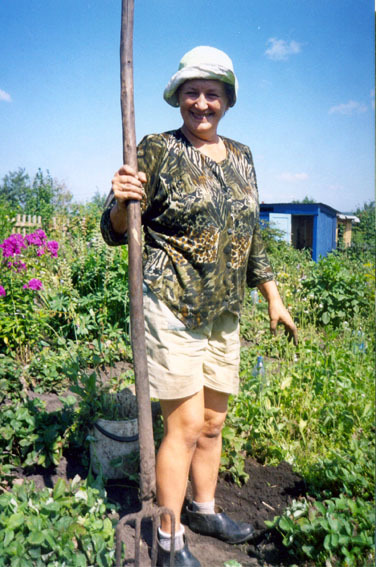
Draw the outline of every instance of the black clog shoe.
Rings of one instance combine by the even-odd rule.
[[[204,514],[195,512],[188,506],[186,507],[187,521],[188,525],[191,530],[202,535],[206,535],[217,538],[230,544],[237,544],[245,542],[256,536],[255,531],[252,525],[248,523],[237,523],[230,518],[223,512],[221,508],[216,507],[217,513],[213,514]]]
[[[174,562],[174,567],[201,567],[200,563],[194,555],[189,550],[186,540],[183,549],[175,551]],[[158,550],[157,567],[170,567],[170,552],[164,550],[158,544]]]

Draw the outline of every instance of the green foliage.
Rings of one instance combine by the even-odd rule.
[[[19,486],[15,486],[11,492],[6,492],[0,496],[0,566],[25,567],[60,567],[64,565],[75,567],[109,567],[115,564],[114,553],[114,528],[111,521],[106,515],[111,509],[106,501],[106,495],[103,490],[93,487],[76,476],[70,484],[66,484],[62,479],[58,480],[53,489],[47,488],[36,491],[34,483],[25,483]]]
[[[58,465],[62,455],[63,448],[68,445],[70,431],[74,421],[74,413],[72,407],[75,399],[67,398],[64,402],[63,410],[47,413],[44,409],[43,403],[36,399],[22,403],[9,403],[3,406],[0,415],[0,464],[4,466],[15,467],[19,466],[30,467],[37,464],[47,468],[52,464]]]
[[[90,335],[90,323],[97,329],[101,327],[101,321],[106,321],[107,324],[122,326],[128,321],[128,285],[127,268],[128,262],[127,251],[125,247],[113,250],[105,245],[97,231],[85,253],[74,259],[71,265],[72,275],[72,284],[80,297],[81,327],[80,332]],[[88,316],[86,322],[83,316],[83,312]]]
[[[342,493],[347,496],[353,498],[361,498],[369,500],[373,499],[375,488],[374,451],[372,440],[370,438],[373,431],[367,431],[367,436],[360,438],[352,437],[349,442],[349,446],[346,451],[343,448],[335,450],[328,450],[328,455],[324,458],[318,458],[306,475],[306,479],[309,484],[310,492],[318,497],[338,496]],[[372,411],[368,403],[368,411],[373,415]],[[367,412],[367,406],[364,411]]]
[[[3,259],[0,265],[0,281],[2,292],[0,299],[0,346],[7,352],[13,352],[16,348],[29,349],[40,339],[40,333],[46,332],[47,316],[44,307],[44,290],[53,285],[56,271],[56,257],[55,247],[52,252],[49,248],[58,244],[53,241],[47,241],[45,233],[41,231],[37,231],[24,238],[20,235],[12,235],[1,243]]]
[[[266,303],[261,295],[247,296],[241,323],[241,334],[247,342],[241,350],[241,393],[231,401],[227,426],[231,433],[224,438],[223,472],[230,472],[238,483],[244,482],[243,467],[244,455],[251,455],[264,463],[275,464],[285,460],[305,479],[308,491],[306,499],[297,503],[269,525],[280,532],[294,562],[312,561],[317,566],[362,566],[373,564],[373,532],[374,528],[373,497],[375,489],[374,386],[374,355],[373,308],[374,265],[368,256],[361,254],[354,258],[346,252],[334,254],[316,264],[307,255],[271,238],[268,246],[279,290],[287,306],[299,324],[300,343],[296,350],[282,334],[270,337]],[[264,355],[266,374],[262,380],[252,372],[258,355]],[[323,325],[323,296],[330,315],[330,324]],[[332,528],[338,528],[338,539]]]
[[[374,260],[362,244],[358,249],[332,254],[315,265],[307,251],[296,250],[278,238],[278,231],[266,227],[264,234],[281,298],[299,325],[300,343],[296,349],[282,333],[270,336],[267,304],[260,294],[247,295],[240,328],[244,344],[241,353],[241,394],[230,401],[228,419],[223,434],[222,472],[240,484],[247,481],[244,464],[247,454],[271,465],[286,460],[304,477],[309,494],[271,525],[280,531],[294,561],[313,561],[315,565],[357,566],[357,557],[369,558],[373,518],[369,515],[374,492],[374,400],[373,317]],[[32,255],[36,248],[22,248],[15,259],[28,265],[26,270],[10,269],[5,258],[0,271],[0,453],[0,483],[8,489],[14,467],[55,466],[64,452],[74,447],[86,454],[89,426],[99,417],[115,416],[117,393],[134,378],[126,374],[102,384],[103,366],[130,359],[128,331],[128,260],[126,247],[108,248],[103,242],[98,228],[103,198],[99,195],[91,203],[70,207],[69,231],[64,230],[65,217],[58,218],[60,228],[48,235],[60,242],[58,258]],[[0,565],[113,565],[113,550],[103,533],[106,510],[87,515],[86,509],[75,510],[93,497],[89,486],[64,488],[59,480],[55,494],[38,493],[32,501],[15,487],[0,504],[0,524],[9,526],[0,532]],[[76,398],[65,399],[62,410],[48,414],[39,402],[26,402],[26,390],[61,393],[71,386]],[[22,169],[5,180],[9,196],[32,184]],[[49,175],[40,174],[35,182],[40,188],[40,200],[46,203],[54,202]],[[371,241],[372,206],[364,212],[362,243]],[[258,354],[264,357],[266,373],[262,380],[253,371]],[[17,527],[17,509],[10,507],[9,494],[22,510],[23,522]],[[31,278],[41,280],[44,289],[22,288]],[[163,431],[160,420],[156,428],[157,443]],[[67,540],[60,535],[64,525]],[[102,539],[94,542],[97,531]]]
[[[32,215],[41,215],[43,222],[43,226],[46,228],[54,213],[68,212],[71,206],[72,196],[63,185],[52,179],[49,172],[44,173],[39,168],[32,181],[24,168],[20,168],[16,171],[10,172],[5,175],[0,186],[0,209],[2,204],[7,203],[11,208],[13,215],[17,213],[22,213]]]
[[[50,222],[53,215],[54,209],[53,199],[54,195],[54,184],[52,179],[48,172],[46,175],[39,169],[33,181],[31,189],[27,196],[27,199],[25,203],[25,208],[28,212],[28,214],[35,215],[40,215],[43,219],[45,226]]]
[[[313,198],[309,196],[306,196],[302,199],[304,200],[295,200],[291,201],[292,203],[299,204],[313,204],[318,202]]]
[[[364,204],[363,208],[356,211],[355,214],[360,220],[360,224],[354,224],[353,226],[352,243],[350,253],[357,255],[361,253],[369,255],[373,259],[375,258],[376,250],[376,231],[375,208],[375,202],[373,201]]]
[[[85,232],[81,230],[74,240],[74,249],[68,239],[63,238],[60,244],[59,252],[49,253],[48,246],[57,241],[49,241],[43,231],[37,231],[25,237],[13,235],[2,242],[4,258],[0,268],[0,352],[23,361],[22,380],[38,391],[58,391],[67,387],[66,377],[77,362],[85,366],[103,363],[110,364],[122,357],[129,358],[130,350],[127,330],[128,312],[127,249],[109,249],[100,238],[97,230],[90,234],[91,240],[87,241]]]
[[[4,402],[5,399],[17,399],[20,394],[20,377],[22,373],[22,369],[15,359],[0,353],[0,404]]]
[[[344,260],[344,256],[339,253],[331,253],[312,266],[311,270],[302,283],[303,291],[303,298],[308,300],[311,316],[324,325],[329,324],[334,327],[338,327],[346,321],[350,321],[358,315],[365,315],[369,310],[374,298],[374,289],[369,285],[368,272],[368,267],[357,260]]]
[[[345,567],[364,567],[373,563],[374,556],[373,552],[374,544],[373,538],[374,508],[372,502],[361,499],[354,500],[341,494],[341,497],[318,501],[311,498],[293,502],[287,511],[281,517],[277,517],[271,522],[265,522],[268,527],[276,527],[283,537],[283,543],[297,559],[309,559],[314,561],[317,567],[328,565],[328,557],[332,566]]]
[[[8,202],[4,201],[2,197],[0,197],[0,242],[7,236],[13,232],[14,222],[15,224],[14,210]]]
[[[294,270],[311,262],[311,256],[309,250],[297,250],[280,237],[284,233],[278,229],[272,227],[267,223],[263,223],[262,230],[262,234],[268,256],[274,270],[274,271],[285,270],[288,265],[289,271],[289,276],[292,276],[289,270]]]
[[[83,426],[91,426],[99,418],[114,420],[137,417],[134,415],[130,415],[129,409],[124,408],[124,413],[119,406],[119,396],[121,399],[121,391],[126,389],[128,385],[134,381],[133,371],[126,372],[119,376],[114,384],[102,384],[99,379],[96,372],[87,373],[81,371],[71,377],[72,384],[71,391],[78,395],[78,417]]]
[[[20,168],[16,171],[10,172],[4,176],[0,190],[0,201],[9,205],[16,212],[20,212],[24,211],[26,201],[31,189],[30,184],[30,177],[23,168]]]

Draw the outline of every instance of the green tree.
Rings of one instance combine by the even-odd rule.
[[[54,212],[60,214],[70,214],[72,210],[72,204],[73,196],[71,192],[67,189],[64,183],[60,183],[55,180],[54,183],[54,191],[53,200]]]
[[[0,187],[0,202],[9,205],[15,213],[24,211],[25,205],[31,191],[30,182],[30,178],[23,168],[18,169],[5,175],[2,181],[2,185]]]
[[[31,215],[40,215],[45,225],[48,223],[53,215],[59,213],[67,214],[71,212],[72,195],[64,185],[53,179],[48,170],[45,173],[39,168],[32,182],[29,176],[22,167],[17,170],[9,173],[5,175],[0,186],[0,207],[10,209],[11,214],[21,213]]]
[[[54,212],[53,200],[54,194],[54,190],[53,181],[48,171],[44,175],[40,168],[34,178],[31,191],[30,191],[25,204],[25,213],[32,215],[40,215],[44,222],[49,222]]]
[[[96,192],[90,201],[90,202],[93,206],[93,208],[96,207],[101,211],[103,211],[104,206],[107,196],[108,195],[102,194],[97,190]]]
[[[362,209],[359,208],[354,212],[361,222],[353,225],[352,247],[357,251],[363,251],[371,254],[374,258],[376,251],[376,236],[375,213],[375,201],[371,201],[364,204]]]
[[[311,197],[307,196],[305,196],[303,200],[293,200],[292,203],[297,204],[312,204],[317,203],[317,201]]]

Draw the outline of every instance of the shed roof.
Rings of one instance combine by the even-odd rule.
[[[308,209],[317,208],[323,209],[332,214],[332,216],[336,216],[339,212],[339,211],[330,206],[320,202],[318,203],[294,203],[290,202],[284,203],[278,203],[260,202],[260,208],[274,206],[280,206],[294,208],[295,210],[299,209],[301,210]]]

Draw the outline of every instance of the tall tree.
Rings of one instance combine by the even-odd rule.
[[[48,223],[52,216],[57,213],[69,213],[71,209],[72,195],[65,186],[52,178],[48,170],[45,173],[39,168],[32,182],[29,176],[22,167],[17,170],[9,173],[5,175],[0,186],[0,206],[10,208],[13,214],[18,213],[22,213],[32,215],[40,215],[44,223]]]
[[[0,201],[9,206],[16,212],[20,212],[24,211],[25,205],[29,197],[31,191],[30,178],[23,168],[18,169],[5,175],[0,186]]]

